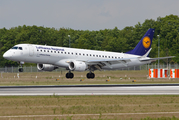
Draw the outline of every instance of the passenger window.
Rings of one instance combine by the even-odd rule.
[[[95,57],[95,55],[92,56]]]
[[[85,56],[85,54],[82,55]]]
[[[46,52],[45,49],[44,52]]]
[[[89,55],[87,54],[86,54],[87,56]]]
[[[98,56],[101,57],[101,55]]]
[[[72,55],[74,54],[72,53],[71,53]]]
[[[81,55],[81,53],[78,54]]]
[[[53,53],[53,51],[50,52]]]
[[[91,57],[91,54],[90,55]]]
[[[56,53],[56,51],[53,52]]]
[[[41,51],[42,53],[42,50]]]
[[[95,56],[98,57],[98,55]]]
[[[109,58],[111,57],[109,56],[108,56]]]
[[[77,53],[76,54],[77,56]]]
[[[66,55],[66,52],[65,53]]]

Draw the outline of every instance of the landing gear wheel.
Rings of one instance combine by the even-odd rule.
[[[95,74],[93,73],[87,73],[86,77],[89,79],[92,78],[90,79],[94,79],[95,78]]]
[[[91,73],[91,78],[94,79],[95,78],[95,74],[93,73]]]
[[[72,79],[74,76],[74,74],[70,72],[68,72],[67,74],[66,72],[66,77],[67,79],[70,78]]]
[[[69,73],[66,73],[66,78],[69,78]]]
[[[23,72],[23,68],[19,68],[19,72]]]
[[[21,72],[23,72],[23,66],[24,62],[20,61],[22,62],[18,62],[20,66],[19,67],[18,71]]]
[[[73,79],[72,78],[75,76],[73,75],[75,74],[71,73],[69,74],[69,78]]]

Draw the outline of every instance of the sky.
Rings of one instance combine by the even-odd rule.
[[[157,17],[164,17],[171,14],[179,16],[179,0],[0,0],[0,29],[6,27],[4,28],[10,29],[11,27],[24,26],[22,25],[31,26],[35,25],[37,26],[41,26],[59,29],[60,28],[71,28],[75,30],[91,30],[89,31],[96,30],[113,29],[116,27],[121,30],[128,26],[135,26],[138,22],[143,23],[147,19],[152,19],[157,20]]]

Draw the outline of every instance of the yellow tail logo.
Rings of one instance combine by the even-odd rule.
[[[151,44],[151,41],[149,37],[147,36],[145,37],[144,37],[142,42],[144,47],[147,48],[149,48]]]

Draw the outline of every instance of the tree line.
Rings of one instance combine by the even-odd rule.
[[[9,29],[4,28],[0,29],[0,67],[9,66],[17,66],[18,64],[12,61],[6,60],[3,57],[4,52],[12,47],[17,44],[24,43],[36,44],[45,45],[69,47],[69,34],[70,36],[70,44],[72,48],[78,48],[96,50],[119,52],[126,52],[133,49],[137,44],[149,28],[154,28],[155,30],[154,37],[152,43],[152,50],[148,57],[158,57],[158,38],[160,41],[160,57],[169,56],[177,56],[169,61],[171,63],[179,63],[179,16],[175,15],[170,15],[165,17],[158,17],[157,20],[150,19],[146,19],[142,24],[139,22],[133,26],[128,26],[121,30],[116,27],[113,29],[106,29],[97,31],[81,30],[76,30],[68,28],[63,28],[57,29],[53,28],[49,28],[41,26],[30,26],[22,25],[24,26],[13,27]],[[167,59],[159,62],[167,63]]]

